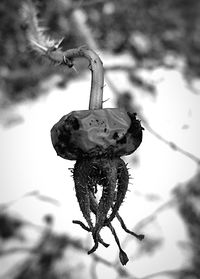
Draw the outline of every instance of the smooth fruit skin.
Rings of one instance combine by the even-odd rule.
[[[86,157],[89,158],[102,156],[109,157],[119,157],[133,153],[138,147],[142,140],[142,128],[139,120],[136,119],[136,115],[129,113],[124,110],[116,108],[108,108],[104,109],[74,111],[64,116],[55,124],[51,130],[51,137],[52,143],[58,155],[65,159],[71,160],[75,160]]]

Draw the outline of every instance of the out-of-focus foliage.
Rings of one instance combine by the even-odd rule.
[[[52,227],[53,223],[53,217],[49,214],[44,217],[45,226],[42,228],[37,242],[27,246],[28,239],[24,235],[24,231],[25,225],[34,228],[34,226],[21,220],[12,213],[9,213],[7,209],[0,212],[0,258],[2,258],[16,255],[16,257],[22,253],[26,253],[26,259],[20,263],[20,258],[17,267],[11,268],[5,277],[6,278],[21,279],[57,279],[66,278],[70,279],[77,278],[83,278],[79,273],[84,270],[84,264],[80,267],[70,267],[70,263],[66,260],[65,253],[68,251],[73,250],[73,254],[78,250],[80,254],[84,250],[82,242],[69,236],[66,234],[59,234],[53,231]],[[1,273],[0,271],[1,278],[4,278]],[[35,229],[37,229],[36,225]]]
[[[181,57],[185,63],[185,74],[187,79],[200,76],[200,63],[198,58],[200,50],[200,21],[199,16],[200,2],[195,0],[152,0],[90,1],[76,1],[34,0],[37,4],[38,10],[43,19],[42,24],[47,27],[47,31],[56,38],[64,37],[63,46],[65,48],[77,47],[85,43],[82,39],[81,35],[76,30],[72,15],[76,7],[80,4],[80,8],[84,11],[89,26],[100,48],[116,53],[129,52],[136,62],[137,68],[156,67],[157,65],[174,66],[178,57]],[[23,100],[23,99],[38,96],[41,92],[38,88],[39,82],[50,76],[52,73],[59,72],[59,67],[53,67],[45,64],[41,58],[36,58],[33,52],[27,49],[27,42],[24,27],[21,21],[20,11],[21,3],[27,0],[2,0],[0,3],[0,22],[1,26],[0,39],[0,78],[1,76],[0,88],[12,101]],[[71,71],[67,71],[67,75],[60,71],[65,80],[60,80],[60,85],[64,85],[68,79],[75,77]],[[133,75],[131,81],[138,86],[143,85],[143,81],[137,78]]]
[[[25,35],[25,27],[21,21],[21,7],[24,0],[2,0],[0,3],[0,23],[1,27],[0,36],[0,91],[7,95],[8,99],[14,101],[22,100],[28,98],[33,98],[41,94],[41,90],[39,90],[38,86],[41,80],[43,80],[53,74],[59,72],[59,68],[52,65],[46,65],[41,57],[37,57],[33,51],[28,48],[28,42]],[[44,25],[51,30],[51,34],[59,37],[63,36],[66,37],[68,48],[77,45],[75,37],[68,33],[68,26],[64,12],[61,8],[61,5],[55,1],[41,1],[37,3],[38,11],[41,11],[44,19]],[[71,71],[69,71],[68,78],[71,78]]]
[[[104,4],[86,6],[86,11],[90,25],[102,48],[109,49],[116,53],[127,51],[133,55],[139,65],[148,65],[156,66],[160,64],[166,64],[166,55],[171,55],[175,58],[180,55],[186,61],[186,74],[190,74],[196,76],[200,76],[200,63],[198,58],[200,50],[200,20],[199,16],[200,6],[200,2],[195,0],[190,1],[184,0],[122,0],[120,1],[108,1]]]
[[[178,199],[179,203],[179,209],[182,216],[187,226],[190,242],[188,245],[192,253],[191,267],[187,270],[182,273],[179,278],[182,279],[189,279],[187,278],[197,279],[199,278],[200,270],[200,186],[200,171],[189,183],[184,186],[182,185],[175,189],[175,193]]]
[[[70,243],[70,239],[64,235],[57,235],[53,233],[47,231],[41,238],[38,244],[31,252],[28,258],[19,269],[16,273],[15,279],[25,279],[29,278],[31,279],[36,278],[40,279],[46,278],[51,279],[68,278],[72,278],[70,270],[60,271],[56,267],[56,263],[64,257],[65,250]]]
[[[8,241],[8,240],[16,238],[20,238],[20,230],[23,226],[23,221],[22,221],[18,218],[14,217],[10,215],[5,212],[0,212],[0,240],[3,241]]]

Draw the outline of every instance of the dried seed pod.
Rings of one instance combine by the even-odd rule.
[[[97,54],[92,50],[86,47],[82,47],[63,51],[59,42],[47,38],[43,33],[41,28],[38,23],[34,6],[28,4],[24,6],[23,14],[23,18],[28,28],[27,34],[32,48],[52,61],[57,64],[73,67],[74,58],[82,57],[88,60],[92,76],[89,106],[89,110],[73,111],[61,118],[59,122],[52,127],[51,132],[51,137],[53,145],[58,155],[65,159],[72,160],[77,160],[74,168],[73,175],[75,185],[75,189],[80,208],[87,223],[87,226],[80,221],[76,220],[73,222],[78,224],[84,229],[92,233],[94,244],[93,248],[88,251],[89,254],[95,251],[100,243],[108,248],[108,244],[104,242],[100,235],[101,229],[106,226],[110,229],[119,248],[119,259],[124,266],[128,260],[126,253],[122,249],[119,240],[111,222],[116,216],[125,231],[141,240],[144,235],[138,235],[128,230],[118,212],[126,193],[129,179],[128,171],[125,164],[120,157],[121,156],[130,154],[136,150],[142,141],[142,128],[139,120],[136,119],[136,115],[117,108],[110,108],[102,109],[104,84],[103,63]],[[99,201],[96,196],[98,190],[97,185],[102,185],[102,195]],[[95,215],[95,220],[94,225],[91,217],[91,213]]]
[[[100,156],[113,157],[119,157],[133,153],[139,146],[142,140],[142,128],[139,120],[136,119],[136,115],[117,108],[108,108],[104,109],[74,111],[61,118],[59,122],[54,125],[51,131],[51,137],[53,145],[58,155],[65,159],[72,160],[76,160],[81,157],[96,157]]]

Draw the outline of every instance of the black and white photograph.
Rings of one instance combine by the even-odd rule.
[[[200,64],[200,1],[195,0],[26,0],[0,0],[0,279],[200,279]]]

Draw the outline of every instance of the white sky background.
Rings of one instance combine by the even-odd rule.
[[[55,217],[55,229],[60,232],[67,232],[77,237],[91,239],[80,227],[72,224],[73,219],[83,220],[75,194],[71,172],[67,169],[73,167],[74,162],[64,160],[56,155],[51,143],[50,134],[51,127],[64,115],[73,110],[87,109],[89,101],[90,76],[86,74],[79,79],[69,84],[65,90],[54,88],[50,94],[41,97],[35,102],[28,102],[19,106],[17,110],[24,119],[23,123],[8,128],[0,127],[0,164],[1,168],[0,181],[0,202],[8,202],[19,198],[28,192],[36,190],[60,202],[60,207],[39,201],[33,197],[27,197],[16,202],[11,209],[32,222],[38,224],[42,224],[42,218],[45,213],[52,213]],[[197,170],[197,165],[190,159],[179,153],[172,150],[165,144],[157,139],[147,131],[144,131],[143,142],[136,153],[139,158],[139,163],[135,165],[131,162],[134,157],[130,156],[125,157],[126,162],[130,162],[130,172],[133,178],[129,187],[129,191],[120,211],[128,227],[132,227],[141,219],[149,214],[160,205],[169,199],[171,190],[179,183],[187,181],[194,176]],[[150,126],[166,139],[175,143],[179,146],[200,158],[200,150],[199,146],[200,138],[199,128],[200,124],[200,96],[190,92],[180,74],[175,71],[166,71],[159,69],[150,76],[157,84],[157,96],[155,100],[147,94],[134,90],[137,102],[142,106],[144,115],[148,119]],[[161,270],[179,268],[186,260],[181,250],[177,248],[176,243],[186,238],[183,224],[175,211],[168,210],[162,213],[154,225],[150,226],[149,230],[155,238],[159,235],[168,237],[162,250],[158,249],[153,258],[146,255],[130,261],[126,268],[132,271],[135,275],[140,276]],[[117,251],[115,243],[109,231],[105,229],[102,234],[107,242],[111,244],[108,250],[99,246],[98,254],[111,260]],[[117,73],[111,76],[115,85],[120,89],[130,89],[125,76]],[[104,99],[110,98],[103,107],[114,107],[114,98],[108,86],[104,87]],[[134,257],[137,250],[136,242],[131,241],[126,248],[127,254]],[[142,194],[153,194],[160,197],[155,202],[147,201]],[[114,278],[112,271],[100,266],[105,278]],[[126,235],[118,226],[117,231],[121,241]],[[123,58],[123,65],[125,60],[130,58]]]

